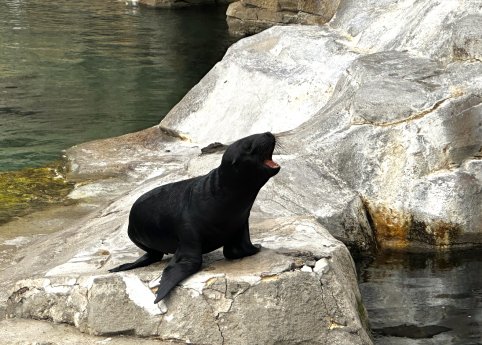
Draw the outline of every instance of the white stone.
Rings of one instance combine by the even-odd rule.
[[[313,269],[314,272],[321,275],[329,271],[329,263],[328,259],[324,258],[321,258],[321,259],[317,261],[314,268]]]
[[[126,291],[130,299],[136,304],[144,309],[152,315],[163,315],[162,311],[157,305],[152,303],[155,296],[152,292],[147,286],[143,284],[137,276],[131,274],[123,273],[122,278],[126,286]]]

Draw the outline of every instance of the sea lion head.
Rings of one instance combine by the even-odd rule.
[[[232,179],[250,182],[255,185],[261,186],[280,171],[280,166],[272,160],[273,153],[276,143],[276,137],[270,132],[260,134],[256,134],[240,139],[228,146],[222,158],[221,167],[223,171],[228,172]]]

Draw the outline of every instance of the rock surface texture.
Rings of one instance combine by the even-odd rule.
[[[10,296],[0,310],[10,316],[44,319],[73,324],[84,332],[106,335],[124,333],[201,344],[370,344],[364,308],[360,301],[353,263],[345,246],[331,235],[357,250],[366,250],[378,245],[398,248],[468,246],[482,243],[482,71],[480,35],[481,1],[404,0],[398,1],[342,0],[333,19],[325,26],[278,26],[236,43],[206,77],[177,104],[159,126],[117,138],[80,145],[67,151],[71,166],[70,179],[80,181],[71,197],[86,205],[100,199],[106,205],[58,233],[35,240],[12,259],[12,265],[1,269],[0,294]],[[166,261],[141,269],[120,274],[107,274],[107,269],[136,258],[141,254],[126,237],[128,209],[140,194],[162,184],[206,173],[219,164],[221,152],[200,155],[201,149],[214,142],[228,143],[246,135],[266,131],[278,133],[280,148],[274,157],[282,171],[262,189],[251,212],[252,237],[265,248],[257,255],[237,261],[225,261],[218,250],[205,256],[203,270],[182,283],[163,303],[154,306],[152,290]]]
[[[275,25],[299,24],[308,25],[321,25],[330,21],[339,6],[340,0],[242,0],[231,3],[228,8],[227,13],[227,22],[231,33],[237,35],[246,35],[258,33],[266,29]]]
[[[269,130],[280,134],[283,172],[260,195],[259,207],[271,216],[312,214],[334,235],[352,247],[367,249],[377,241],[379,245],[405,248],[411,246],[423,247],[468,246],[482,242],[482,70],[479,26],[470,24],[482,19],[480,1],[440,1],[406,0],[401,1],[342,1],[332,21],[323,27],[292,26],[271,28],[255,36],[242,40],[230,48],[224,59],[171,111],[161,124],[202,145],[214,141],[229,142],[242,135]]]
[[[117,201],[90,222],[91,228],[83,228],[84,238],[89,237],[88,246],[67,261],[50,268],[38,277],[20,280],[15,285],[6,307],[7,316],[47,320],[74,325],[83,332],[96,335],[126,334],[199,344],[329,344],[372,344],[366,332],[367,319],[358,289],[354,264],[346,247],[335,239],[312,218],[281,218],[277,220],[261,220],[253,226],[253,240],[264,247],[259,254],[241,260],[225,261],[220,250],[205,256],[202,271],[187,279],[158,305],[153,304],[154,294],[150,288],[154,288],[159,280],[159,274],[168,260],[144,269],[118,274],[109,274],[105,269],[132,258],[138,252],[126,237],[123,222],[126,211],[124,205],[132,200],[131,194]],[[119,224],[120,228],[114,232],[100,230],[103,223]],[[72,244],[78,240],[64,234],[63,241]]]

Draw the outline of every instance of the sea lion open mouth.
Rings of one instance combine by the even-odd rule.
[[[266,153],[263,160],[263,165],[271,169],[279,169],[280,165],[276,162],[274,161],[272,157],[276,143],[276,137],[274,136],[270,133],[265,133],[264,135],[265,139],[267,137],[269,141],[262,146],[268,146],[265,151]]]
[[[276,169],[280,167],[278,163],[277,163],[271,159],[267,159],[264,161],[264,165],[272,169]]]

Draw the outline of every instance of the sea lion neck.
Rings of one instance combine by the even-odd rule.
[[[212,173],[213,174],[213,178],[217,180],[216,186],[221,186],[227,191],[236,193],[238,195],[252,195],[256,196],[259,191],[266,181],[258,181],[249,176],[241,175],[237,172],[231,167],[226,167],[221,164],[218,168],[214,169]]]

